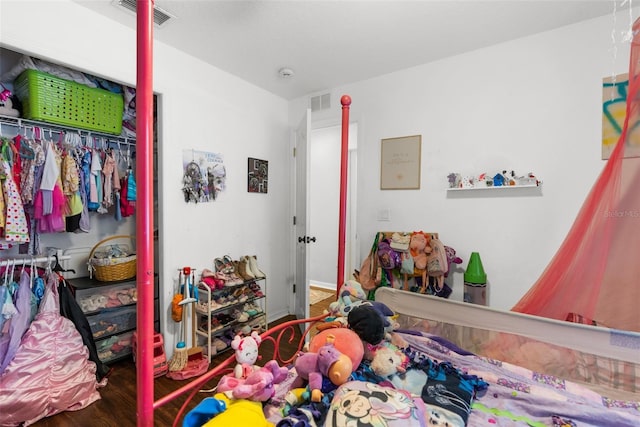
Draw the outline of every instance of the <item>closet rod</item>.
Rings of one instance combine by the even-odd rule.
[[[71,127],[58,125],[36,121],[26,119],[0,115],[0,127],[4,125],[25,130],[30,127],[33,133],[35,128],[40,128],[44,132],[49,132],[58,134],[63,133],[77,133],[82,137],[91,136],[99,138],[103,138],[110,142],[136,146],[135,138],[129,138],[117,135],[110,134]]]
[[[44,257],[28,257],[20,258],[6,259],[0,260],[0,267],[20,264],[24,261],[27,265],[31,263],[50,263],[56,260],[56,256],[54,255]],[[58,261],[70,260],[72,256],[66,255],[58,255],[57,257]]]

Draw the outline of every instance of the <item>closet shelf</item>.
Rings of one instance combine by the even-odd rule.
[[[111,143],[117,143],[131,145],[135,145],[135,138],[132,138],[94,131],[67,126],[63,126],[45,122],[8,116],[0,115],[0,135],[6,135],[1,127],[7,126],[14,129],[21,128],[32,132],[36,128],[40,128],[43,132],[59,134],[63,132],[66,133],[72,132],[78,134],[82,138],[89,136],[98,138],[102,138]],[[14,134],[19,133],[15,129]]]

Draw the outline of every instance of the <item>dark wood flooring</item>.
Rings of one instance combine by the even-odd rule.
[[[110,376],[107,386],[100,389],[101,399],[85,408],[78,411],[67,411],[43,419],[32,425],[39,427],[133,427],[137,425],[136,412],[136,377],[135,366],[131,358],[112,364],[113,371]],[[154,425],[163,427],[172,425],[175,415],[184,402],[184,398],[179,398],[154,411]],[[154,383],[155,400],[185,385],[190,380],[176,381],[163,376],[156,379]],[[311,317],[321,314],[335,298],[331,297],[310,307]],[[293,354],[297,349],[294,344],[298,342],[300,334],[299,329],[295,328],[297,335],[293,343],[281,342],[281,350],[286,354]],[[213,358],[211,367],[232,355],[231,351],[226,351]],[[272,348],[270,343],[266,342],[260,348],[260,354],[272,354]],[[289,316],[269,324],[270,327],[291,320],[295,320],[295,316]],[[208,383],[204,385],[203,389],[212,389],[217,383],[219,378],[214,378]],[[193,408],[202,398],[197,395],[189,405],[189,409]]]

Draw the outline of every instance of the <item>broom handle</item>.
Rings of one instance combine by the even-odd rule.
[[[192,348],[197,346],[196,345],[196,319],[195,304],[189,304],[193,307],[191,308],[192,328]],[[195,273],[192,272],[191,282],[193,287],[194,285],[194,290],[191,294],[195,295]]]

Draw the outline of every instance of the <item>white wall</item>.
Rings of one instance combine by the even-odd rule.
[[[164,310],[163,325],[168,351],[173,345],[172,333],[176,328],[167,313],[172,296],[178,268],[188,265],[198,269],[213,268],[213,259],[228,254],[235,258],[247,254],[257,254],[261,269],[268,275],[268,308],[270,321],[288,313],[288,295],[290,287],[287,237],[289,228],[289,139],[286,101],[165,45],[154,43],[154,91],[161,96],[159,177],[161,184],[159,232],[162,240],[161,267],[161,304]],[[0,19],[0,39],[2,46],[49,60],[135,87],[136,66],[135,31],[96,14],[70,1],[3,1]],[[227,172],[227,190],[214,202],[206,204],[185,204],[181,190],[183,148],[223,153]],[[269,160],[269,193],[265,195],[247,193],[247,157]]]
[[[338,219],[340,195],[341,125],[315,128],[310,134],[309,195],[309,235],[317,238],[317,241],[308,245],[306,250],[310,252],[310,268],[307,274],[308,281],[313,285],[332,289],[336,289],[336,279],[338,252]],[[355,198],[350,198],[348,194],[347,218],[345,254],[345,276],[350,278],[354,262],[349,243],[353,240],[351,223],[349,219],[355,211]],[[351,123],[349,127],[349,157],[356,156],[357,138],[357,124]],[[357,174],[348,167],[348,187],[352,187],[352,180]]]
[[[358,227],[360,259],[366,255],[377,230],[421,230],[438,232],[443,242],[457,250],[465,268],[471,252],[479,251],[488,277],[490,306],[503,309],[510,309],[538,278],[560,245],[604,163],[600,158],[602,78],[628,70],[629,45],[619,41],[629,25],[628,12],[617,16],[615,55],[612,41],[613,17],[607,16],[368,80],[332,89],[334,100],[345,94],[352,96],[351,115],[359,118],[358,165]],[[381,138],[422,134],[422,173],[420,190],[380,191],[379,186]],[[451,171],[466,174],[497,171],[502,169],[514,170],[523,174],[531,171],[544,181],[541,194],[520,192],[506,196],[493,192],[474,193],[468,197],[449,197],[447,176]],[[290,122],[295,124],[307,99],[301,98],[289,103]],[[463,279],[461,270],[454,274],[454,299],[462,300]],[[377,212],[388,207],[391,211],[391,222],[377,222]],[[328,120],[328,115],[339,117],[339,107],[317,116],[313,120]]]
[[[376,229],[386,229],[438,231],[445,243],[457,249],[466,266],[470,252],[479,251],[489,278],[491,306],[509,309],[540,275],[560,244],[604,162],[600,161],[601,78],[627,70],[629,49],[627,44],[618,43],[615,58],[611,38],[613,19],[607,16],[332,90],[335,100],[342,94],[352,95],[351,118],[358,123],[358,228],[360,259],[368,251]],[[176,269],[185,265],[211,267],[214,256],[256,254],[269,278],[269,318],[286,314],[291,280],[286,238],[289,234],[290,202],[288,123],[295,127],[308,103],[306,97],[289,103],[165,45],[156,42],[154,53],[154,89],[162,98],[160,163],[162,263],[163,307],[168,307]],[[135,32],[69,1],[3,1],[0,17],[0,43],[4,46],[135,86]],[[448,198],[446,175],[451,172],[472,173],[506,168],[535,173],[544,181],[541,198],[528,196]],[[204,205],[185,205],[180,191],[182,149],[204,150],[224,153],[228,176],[228,189],[216,202]],[[413,134],[423,135],[421,190],[379,191],[380,139]],[[250,156],[270,160],[270,187],[268,195],[246,193],[246,158]],[[455,274],[453,298],[462,299],[462,274]],[[338,106],[315,117],[315,121],[339,118]],[[380,223],[376,219],[378,210],[391,208],[391,222]],[[616,33],[626,30],[629,15],[618,14]]]

